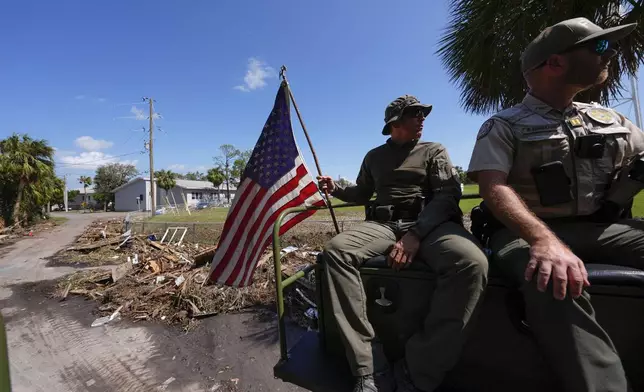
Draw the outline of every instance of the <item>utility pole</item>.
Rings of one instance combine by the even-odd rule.
[[[64,202],[65,212],[69,211],[68,210],[68,193],[66,180],[67,176],[67,174],[64,174],[64,193],[63,198],[64,196]]]
[[[637,78],[635,75],[631,77],[631,86],[632,100],[634,108],[636,121],[636,125],[642,130],[642,119],[640,109],[639,94],[637,82]]]
[[[150,185],[151,207],[151,215],[154,216],[156,211],[156,197],[154,177],[153,152],[153,131],[154,127],[153,122],[154,121],[153,104],[154,100],[150,97],[144,97],[143,100],[148,101],[149,105],[149,170]]]

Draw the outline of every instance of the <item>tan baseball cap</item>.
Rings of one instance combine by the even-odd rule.
[[[625,37],[633,31],[636,27],[638,23],[632,23],[613,27],[607,29],[603,29],[586,18],[580,17],[562,21],[543,30],[526,48],[521,57],[521,69],[524,74],[532,70],[548,59],[550,55],[560,53],[576,45],[582,44],[597,39],[602,39],[613,42]]]

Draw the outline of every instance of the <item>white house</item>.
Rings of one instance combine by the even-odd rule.
[[[85,194],[85,188],[80,188],[74,189],[80,192],[75,198],[68,200],[68,207],[75,210],[81,208],[81,204],[86,201],[89,207],[90,206],[94,205],[96,202],[93,197],[95,192],[92,187],[88,187]]]
[[[186,202],[189,205],[195,205],[202,200],[226,200],[226,191],[225,184],[222,184],[219,189],[215,188],[211,182],[207,181],[196,181],[175,179],[176,186],[166,192],[155,184],[156,202],[158,208],[167,204],[166,195],[171,205],[183,206]],[[151,207],[151,190],[149,177],[137,177],[125,184],[113,190],[115,197],[115,211],[149,211]],[[235,194],[236,188],[232,186],[230,188],[231,202]]]

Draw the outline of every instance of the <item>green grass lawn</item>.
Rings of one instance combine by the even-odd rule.
[[[228,208],[211,208],[207,209],[192,211],[190,216],[184,210],[178,215],[169,214],[156,216],[149,220],[155,222],[224,222],[228,212]],[[346,218],[363,218],[364,206],[354,206],[333,209],[336,215],[339,219]],[[636,197],[633,212],[634,216],[644,217],[644,191]],[[469,214],[473,208],[481,202],[480,198],[475,199],[463,199],[460,203],[461,208],[465,214]],[[464,195],[473,194],[478,194],[478,184],[464,185]],[[314,215],[314,219],[330,219],[330,212],[327,210],[320,210]],[[344,204],[341,200],[333,199],[332,204],[335,205]]]

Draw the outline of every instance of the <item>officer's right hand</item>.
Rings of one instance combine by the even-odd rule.
[[[536,270],[538,269],[537,289],[544,293],[552,276],[553,284],[553,294],[556,299],[563,300],[566,296],[568,285],[570,285],[570,293],[573,298],[578,298],[581,294],[584,287],[590,286],[588,279],[588,274],[582,261],[564,244],[557,237],[551,237],[536,241],[530,248],[531,258],[525,270],[525,280],[531,281]]]
[[[336,187],[332,177],[328,176],[317,176],[318,184],[319,189],[324,190],[322,191],[326,190],[330,193],[334,191]]]

